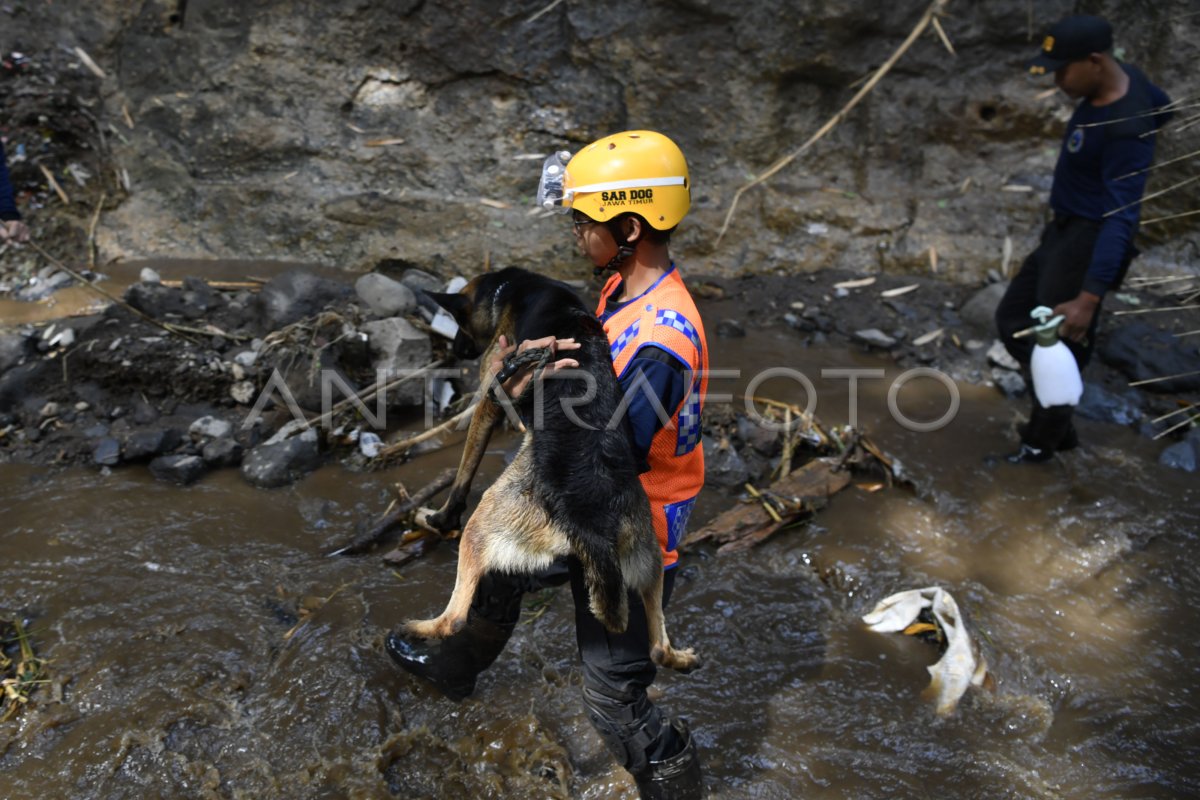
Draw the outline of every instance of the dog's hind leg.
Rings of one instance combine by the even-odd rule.
[[[406,631],[413,636],[423,638],[446,638],[459,631],[466,623],[469,610],[479,583],[487,568],[484,558],[481,525],[476,521],[485,517],[473,516],[463,531],[459,544],[458,562],[455,586],[451,597],[444,611],[436,618],[424,620],[409,620],[404,625]]]
[[[702,664],[701,658],[690,648],[681,650],[673,648],[667,633],[662,605],[663,573],[660,567],[655,577],[640,592],[646,614],[650,641],[651,658],[656,664],[685,673],[698,669]]]
[[[592,613],[607,629],[615,633],[620,633],[626,630],[628,623],[628,604],[625,583],[615,552],[601,542],[576,540],[574,552],[581,564],[589,598],[589,606]]]

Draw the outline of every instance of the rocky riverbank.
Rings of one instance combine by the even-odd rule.
[[[477,387],[477,363],[456,363],[447,351],[454,325],[423,292],[455,287],[460,279],[409,269],[394,274],[368,273],[354,281],[331,279],[296,269],[259,284],[249,280],[229,285],[192,276],[169,285],[148,271],[101,313],[10,328],[0,334],[0,459],[10,462],[89,465],[102,470],[146,463],[158,478],[187,485],[213,469],[238,467],[249,482],[266,487],[283,485],[333,459],[359,469],[372,464],[398,426],[381,429],[344,399],[349,392],[365,393],[382,377],[437,365],[441,371],[385,390],[383,404],[369,395],[361,407],[421,426],[459,410]],[[1021,374],[993,337],[992,314],[1005,285],[999,281],[972,287],[931,278],[857,276],[829,271],[811,275],[692,279],[711,338],[736,338],[761,329],[787,330],[801,359],[804,348],[854,348],[887,355],[900,367],[931,367],[961,383],[989,385],[1016,399],[1028,391]],[[1154,314],[1162,328],[1141,323],[1136,315],[1109,315],[1098,357],[1087,372],[1082,416],[1157,434],[1187,415],[1153,420],[1196,401],[1200,377],[1195,375],[1130,388],[1127,383],[1200,370],[1197,348],[1171,336],[1188,325],[1185,314]],[[713,409],[704,420],[712,481],[732,488],[770,473],[779,459],[780,442],[726,409]],[[1200,453],[1200,439],[1185,426],[1164,439],[1163,463],[1194,470]],[[1109,300],[1110,312],[1165,307],[1172,297],[1150,288],[1122,292]],[[302,418],[316,422],[307,432],[296,424]]]

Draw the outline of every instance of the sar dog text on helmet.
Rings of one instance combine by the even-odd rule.
[[[681,149],[668,136],[652,131],[636,130],[609,135],[586,146],[572,157],[565,150],[553,154],[544,162],[537,203],[543,208],[562,212],[577,211],[597,222],[606,222],[626,213],[636,213],[658,231],[669,231],[678,225],[690,209],[691,187],[687,164]]]

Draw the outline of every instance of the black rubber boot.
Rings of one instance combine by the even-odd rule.
[[[473,693],[478,675],[491,665],[504,649],[520,616],[522,598],[528,586],[528,580],[500,574],[488,574],[481,580],[465,626],[457,633],[445,639],[433,640],[410,639],[397,632],[389,633],[385,640],[385,648],[392,659],[408,672],[429,682],[450,700],[460,701]]]
[[[1035,399],[1028,424],[1018,427],[1021,438],[1021,447],[1014,453],[1005,457],[1007,461],[1014,464],[1029,463],[1041,463],[1049,460],[1055,452],[1068,450],[1078,446],[1078,438],[1072,422],[1073,407],[1067,405],[1047,407],[1040,406]]]
[[[408,639],[397,633],[389,633],[385,640],[385,648],[393,661],[410,673],[427,681],[449,699],[459,702],[473,693],[478,675],[491,665],[503,650],[515,626],[497,624],[478,616],[472,611],[463,630],[448,638],[440,640]]]
[[[635,777],[641,800],[699,800],[703,795],[703,776],[697,748],[685,721],[673,723],[677,734],[684,743],[683,749],[674,755],[661,760],[650,760],[647,769]]]

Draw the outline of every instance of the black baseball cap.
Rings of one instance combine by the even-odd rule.
[[[1043,41],[1041,52],[1027,63],[1030,74],[1039,75],[1055,71],[1068,63],[1084,59],[1093,53],[1104,53],[1113,47],[1113,35],[1111,25],[1101,17],[1086,15],[1077,15],[1064,18],[1051,27]]]

